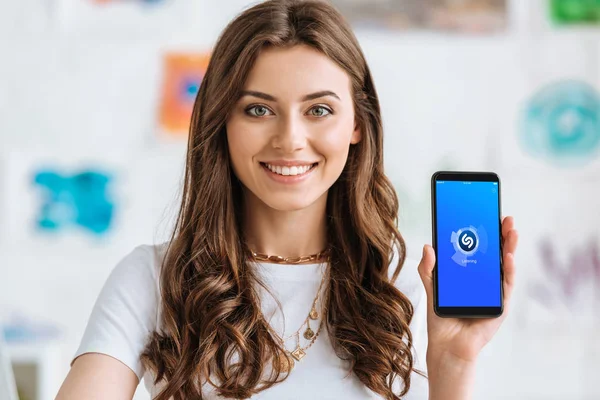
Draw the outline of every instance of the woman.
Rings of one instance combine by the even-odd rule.
[[[405,266],[405,242],[396,227],[399,201],[383,170],[382,126],[378,98],[368,66],[354,35],[340,14],[325,2],[272,0],[246,10],[226,27],[215,47],[193,110],[182,204],[173,237],[165,246],[139,246],[114,269],[97,301],[83,339],[58,399],[131,399],[142,376],[154,399],[256,398],[265,399],[467,399],[472,389],[477,355],[494,334],[505,316],[491,320],[439,319],[432,311],[432,273],[435,253],[426,245],[418,269],[411,264]],[[503,221],[506,304],[510,301],[514,277],[513,257],[517,239],[511,217]]]

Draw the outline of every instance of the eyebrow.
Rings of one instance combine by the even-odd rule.
[[[305,95],[301,99],[301,101],[308,101],[327,96],[331,96],[336,98],[340,101],[340,97],[332,91],[324,90]],[[240,98],[244,96],[252,96],[260,98],[266,100],[276,102],[277,98],[269,94],[257,91],[249,90],[243,90],[241,93]]]

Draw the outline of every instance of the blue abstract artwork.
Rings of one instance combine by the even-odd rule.
[[[543,88],[532,97],[527,105],[524,115],[520,132],[520,141],[525,150],[534,157],[540,158],[552,164],[563,166],[582,166],[598,156],[600,152],[600,93],[592,86],[584,82],[572,80],[557,82]]]
[[[36,223],[39,230],[56,232],[75,225],[94,235],[102,235],[109,231],[114,215],[114,204],[109,193],[111,178],[108,174],[97,171],[85,171],[69,176],[62,175],[52,170],[39,170],[34,177],[34,184],[42,189],[42,200]]]

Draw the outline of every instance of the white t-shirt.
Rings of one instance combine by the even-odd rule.
[[[160,310],[159,271],[165,246],[155,246],[143,245],[136,248],[115,267],[106,282],[95,304],[80,345],[73,359],[85,353],[102,353],[117,359],[133,370],[139,379],[143,378],[146,387],[153,399],[163,386],[154,386],[153,374],[141,365],[140,356],[151,333],[160,327]],[[259,400],[303,399],[342,399],[346,400],[381,399],[379,395],[366,388],[354,374],[349,374],[349,364],[337,357],[330,343],[327,330],[323,328],[313,345],[306,350],[306,356],[297,363],[286,380],[252,397]],[[257,263],[259,271],[271,291],[280,301],[285,318],[285,324],[278,306],[271,295],[260,287],[263,314],[275,330],[285,338],[298,330],[306,318],[316,294],[325,268],[325,264],[289,265],[280,265],[272,263]],[[426,319],[426,295],[414,260],[406,260],[395,285],[411,300],[415,310],[413,319],[410,325],[414,343],[415,368],[426,372],[425,358],[427,342]],[[409,400],[426,400],[428,396],[428,384],[426,378],[412,372],[410,392],[403,398]],[[205,385],[206,400],[223,398],[215,395],[213,386]],[[286,348],[291,351],[296,347],[295,336],[286,341]],[[318,319],[310,321],[312,330],[317,331],[321,318],[320,314]],[[399,393],[402,383],[397,379],[394,393]],[[303,347],[308,343],[301,334],[300,339]]]

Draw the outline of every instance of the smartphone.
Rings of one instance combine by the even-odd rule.
[[[478,318],[499,317],[503,311],[503,284],[501,218],[501,188],[499,176],[492,172],[464,172],[438,171],[432,175],[431,182],[432,214],[432,242],[436,257],[436,262],[433,273],[434,289],[434,312],[441,317]]]

